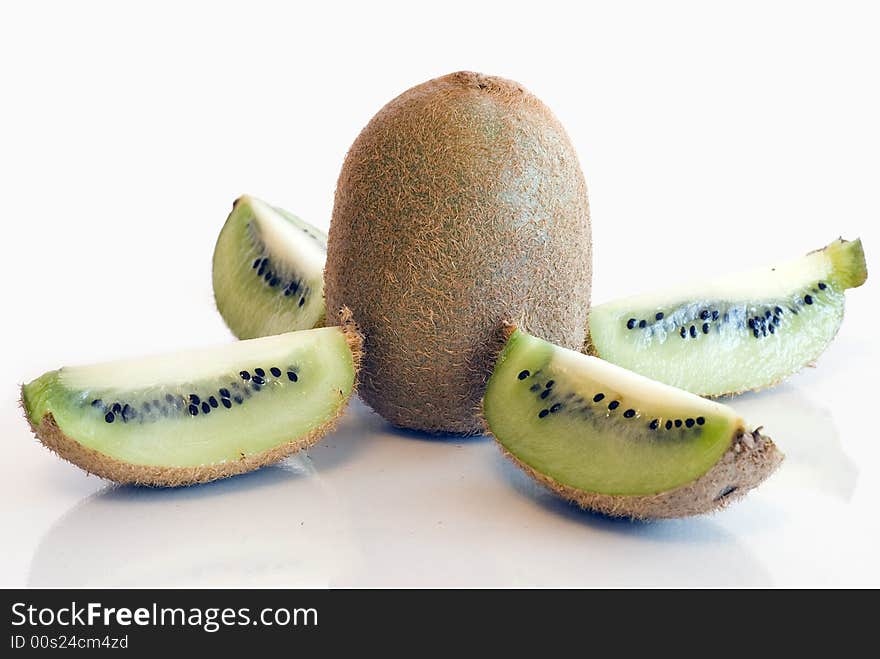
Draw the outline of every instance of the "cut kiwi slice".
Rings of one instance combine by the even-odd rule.
[[[242,196],[234,202],[232,210],[217,240],[213,258],[213,286],[217,307],[231,331],[239,338],[246,339],[311,328],[323,324],[325,312],[323,288],[323,270],[326,257],[327,241],[326,234],[286,211],[249,196]]]
[[[294,332],[185,353],[88,366],[66,367],[45,374],[22,387],[22,402],[29,422],[40,441],[65,459],[94,474],[121,483],[168,486],[205,482],[257,469],[313,444],[332,428],[354,389],[362,339],[348,318],[343,326]]]
[[[645,519],[679,517],[703,513],[723,506],[762,482],[784,458],[771,441],[757,430],[747,430],[742,419],[728,407],[651,380],[594,357],[564,349],[517,330],[512,330],[489,379],[483,402],[483,414],[489,430],[511,458],[528,473],[564,497],[590,509],[610,515]]]
[[[590,314],[588,352],[651,378],[701,395],[719,396],[772,386],[817,359],[837,333],[844,315],[844,290],[864,284],[867,272],[861,240],[838,240],[801,258],[780,265],[618,300],[593,307]]]

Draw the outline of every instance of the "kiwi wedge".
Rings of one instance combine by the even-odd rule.
[[[593,307],[590,313],[588,352],[646,376],[700,395],[717,396],[770,387],[817,359],[837,333],[844,315],[845,290],[862,285],[868,276],[861,240],[836,240],[824,248],[790,262],[713,280],[696,282],[662,291],[629,297]]]
[[[236,200],[216,243],[213,259],[213,286],[217,307],[229,328],[237,338],[246,339],[311,328],[323,324],[325,313],[323,286],[323,273],[327,247],[327,237],[323,232],[285,210],[273,207],[257,198],[245,195]]]
[[[648,379],[597,358],[554,345],[516,329],[511,329],[489,380],[483,402],[483,413],[488,429],[516,464],[560,495],[586,508],[610,515],[641,519],[683,517],[712,511],[740,497],[767,478],[784,458],[770,439],[757,430],[748,430],[743,420],[729,407]]]
[[[210,481],[259,468],[309,446],[329,431],[344,409],[354,389],[362,339],[348,317],[342,326],[299,331],[184,353],[87,366],[67,367],[47,373],[22,387],[22,402],[28,421],[40,441],[63,458],[92,473],[117,482],[159,486],[175,486]]]

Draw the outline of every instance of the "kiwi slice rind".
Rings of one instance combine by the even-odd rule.
[[[861,241],[838,239],[824,248],[783,264],[617,300],[590,309],[588,352],[645,376],[705,396],[722,396],[773,386],[816,360],[836,335],[844,315],[844,290],[862,285],[868,276]]]
[[[213,287],[217,308],[227,325],[236,337],[246,339],[317,327],[323,324],[325,313],[323,274],[327,245],[326,234],[293,214],[247,194],[236,200],[218,238],[213,255]]]
[[[159,486],[175,486],[206,482],[258,469],[314,444],[333,428],[355,389],[362,344],[361,336],[347,311],[341,314],[341,326],[299,331],[185,353],[51,371],[22,387],[22,407],[37,438],[61,457],[98,476],[120,483]]]
[[[767,478],[784,458],[769,438],[756,429],[749,429],[731,408],[651,380],[594,357],[562,348],[510,327],[484,394],[483,415],[488,429],[511,459],[537,480],[578,505],[609,515],[643,519],[681,517],[713,511],[740,497]]]

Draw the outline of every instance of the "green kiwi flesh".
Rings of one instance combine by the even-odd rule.
[[[844,290],[864,284],[867,272],[861,240],[838,240],[801,258],[775,266],[613,301],[593,307],[590,313],[588,350],[597,356],[648,377],[701,395],[718,396],[771,386],[816,360],[835,336],[844,316]]]
[[[519,330],[513,330],[499,356],[483,397],[483,415],[489,430],[513,460],[541,482],[581,505],[610,515],[637,518],[681,517],[711,511],[739,497],[766,478],[783,459],[769,438],[756,431],[747,430],[742,419],[731,408],[646,378],[599,359],[551,344]]]
[[[323,289],[323,270],[326,257],[327,237],[323,232],[283,209],[275,208],[256,198],[245,195],[236,200],[216,243],[213,259],[213,286],[217,307],[231,331],[239,338],[248,339],[315,327],[323,324],[325,312]]]
[[[360,336],[349,320],[343,326],[299,331],[183,353],[95,365],[62,368],[45,374],[22,387],[22,402],[28,420],[39,440],[62,457],[92,473],[122,483],[169,486],[209,481],[258,468],[314,443],[331,428],[353,392],[360,353]]]

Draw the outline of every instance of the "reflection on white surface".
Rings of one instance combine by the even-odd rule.
[[[485,438],[440,440],[393,429],[356,402],[336,433],[306,455],[256,473],[204,486],[173,490],[106,487],[78,504],[51,526],[33,555],[29,585],[191,585],[386,586],[441,585],[503,586],[526,585],[569,586],[608,585],[768,585],[772,580],[764,566],[716,516],[647,524],[611,520],[581,511],[544,490],[503,458],[493,442]],[[753,510],[763,518],[774,512]]]
[[[339,570],[357,564],[344,513],[320,477],[313,472],[306,457],[244,476],[197,487],[169,490],[109,486],[84,500],[61,518],[42,539],[33,558],[29,579],[30,586],[155,586],[236,584],[327,586],[339,577]]]
[[[830,411],[810,401],[798,389],[786,384],[771,390],[743,395],[728,402],[748,420],[760,422],[786,454],[784,469],[775,477],[814,491],[822,491],[847,501],[852,498],[859,472],[855,464],[844,451]]]

